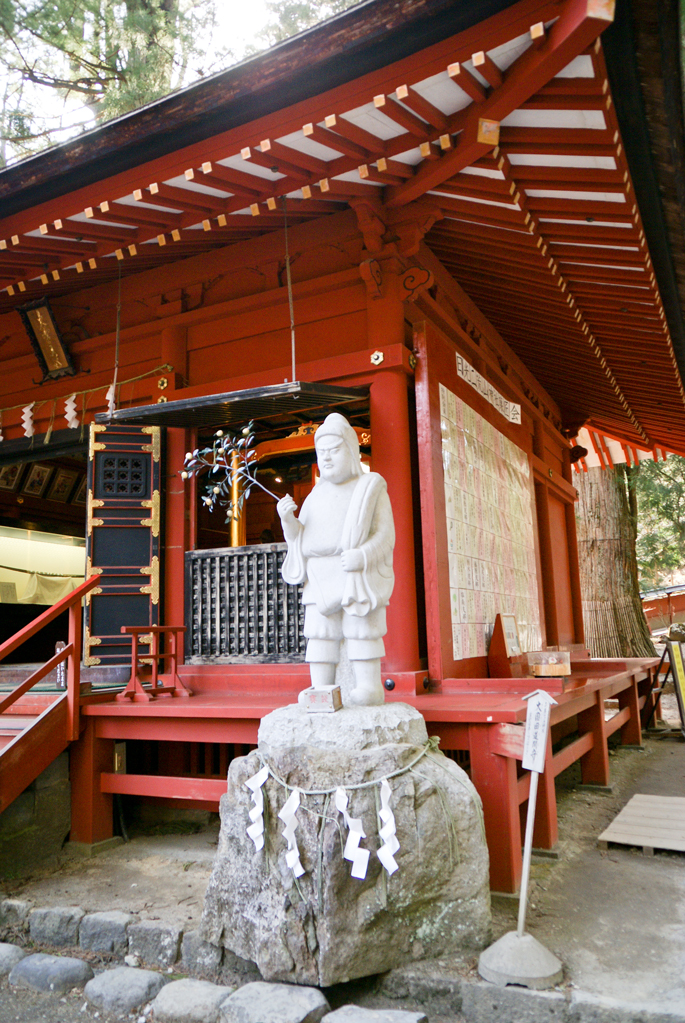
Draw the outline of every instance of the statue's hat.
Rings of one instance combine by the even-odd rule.
[[[345,417],[339,413],[335,412],[328,415],[316,432],[314,438],[315,446],[322,437],[327,436],[339,437],[345,444],[351,454],[353,470],[356,473],[362,473],[360,457],[359,442],[356,432]]]

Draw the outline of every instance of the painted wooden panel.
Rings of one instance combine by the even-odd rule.
[[[161,431],[160,427],[106,427],[93,424],[91,431],[87,528],[87,574],[98,571],[102,582],[86,599],[84,649],[86,664],[121,664],[130,662],[130,637],[121,635],[121,626],[157,625],[160,620],[160,571],[161,494],[160,489]]]

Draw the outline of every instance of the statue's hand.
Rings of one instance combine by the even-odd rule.
[[[341,561],[343,569],[348,572],[364,569],[364,557],[362,551],[359,549],[350,549],[341,553]]]
[[[291,542],[297,538],[299,531],[299,524],[295,516],[297,505],[291,496],[287,494],[277,502],[277,510],[282,523],[284,534],[286,541]]]

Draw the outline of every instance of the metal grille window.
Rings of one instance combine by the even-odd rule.
[[[120,455],[108,454],[99,460],[96,484],[96,496],[101,498],[108,497],[148,497],[148,482],[147,459],[136,455]]]
[[[305,640],[303,635],[304,613],[301,603],[301,587],[286,585],[281,576],[281,568],[287,552],[286,544],[269,544],[246,547],[194,551],[186,554],[186,658],[193,663],[211,662],[238,663],[300,662],[304,660]]]

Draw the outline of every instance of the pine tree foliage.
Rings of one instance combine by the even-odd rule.
[[[100,121],[110,119],[156,99],[228,63],[230,50],[217,50],[213,66],[206,66],[207,39],[211,37],[215,14],[215,0],[124,0],[118,4],[105,0],[0,0],[0,167],[11,156],[29,154],[63,137],[66,113],[71,113],[72,124],[92,126],[92,111]]]
[[[638,507],[637,559],[642,589],[662,586],[671,582],[675,571],[685,569],[685,458],[671,454],[666,461],[641,461],[636,478],[636,492]]]
[[[267,45],[271,46],[311,27],[323,20],[338,14],[356,4],[359,0],[268,0],[266,5],[272,17],[260,35]]]
[[[220,40],[217,23],[230,21],[222,4],[238,4],[240,0],[45,0],[0,0],[0,168],[10,160],[27,156],[97,124],[133,110],[209,74],[220,71],[244,54],[232,52],[230,39]],[[260,32],[255,24],[255,42],[247,47],[248,54],[254,54],[351,7],[356,0],[266,0],[271,21]]]

